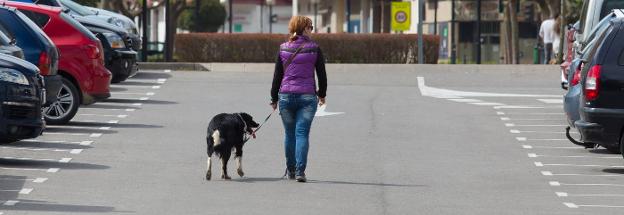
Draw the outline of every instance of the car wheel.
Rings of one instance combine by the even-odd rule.
[[[44,112],[45,119],[48,124],[65,124],[69,122],[75,115],[77,113],[80,102],[80,100],[77,88],[72,82],[67,79],[63,77],[62,80],[62,85],[61,89],[57,95],[57,101],[53,103],[48,107],[44,108],[43,114]]]
[[[18,141],[17,139],[9,138],[0,138],[0,144],[4,144],[16,142]]]

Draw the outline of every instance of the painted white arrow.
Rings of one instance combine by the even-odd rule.
[[[323,105],[318,107],[316,112],[315,115],[315,116],[319,117],[322,116],[326,116],[337,115],[344,114],[344,112],[326,112],[327,105]]]

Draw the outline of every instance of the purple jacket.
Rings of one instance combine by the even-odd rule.
[[[324,57],[318,45],[306,36],[299,36],[294,42],[286,42],[280,45],[280,49],[279,56],[277,60],[272,89],[271,91],[272,97],[272,101],[277,101],[277,93],[306,94],[316,94],[320,97],[325,97],[327,85]],[[294,58],[288,68],[283,69],[287,61],[296,51],[302,45],[304,46]],[[315,74],[315,68],[319,81],[319,89],[317,93]]]

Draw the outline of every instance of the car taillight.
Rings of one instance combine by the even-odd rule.
[[[97,40],[99,41],[97,42],[99,51],[101,53],[99,57],[100,59],[101,64],[103,65],[105,64],[104,55],[104,49],[102,44],[101,41]]]
[[[47,75],[50,73],[51,64],[51,60],[47,53],[42,51],[39,57],[39,65],[38,67],[40,71],[40,74]]]
[[[582,64],[580,65],[579,65],[577,69],[575,71],[573,75],[573,78],[571,82],[571,86],[574,86],[580,83],[580,77],[581,69],[583,64]]]
[[[585,96],[586,101],[590,101],[594,100],[598,97],[599,89],[599,78],[601,70],[601,66],[599,65],[593,65],[595,66],[591,67],[587,75],[584,88]]]
[[[101,57],[101,55],[99,47],[95,45],[90,44],[86,46],[87,48],[87,54],[90,59],[97,59]]]

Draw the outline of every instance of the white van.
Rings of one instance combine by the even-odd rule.
[[[583,7],[580,16],[580,28],[577,30],[575,40],[575,48],[577,52],[582,50],[589,36],[589,33],[594,29],[601,19],[610,13],[614,9],[624,9],[624,0],[585,0],[583,3]]]

